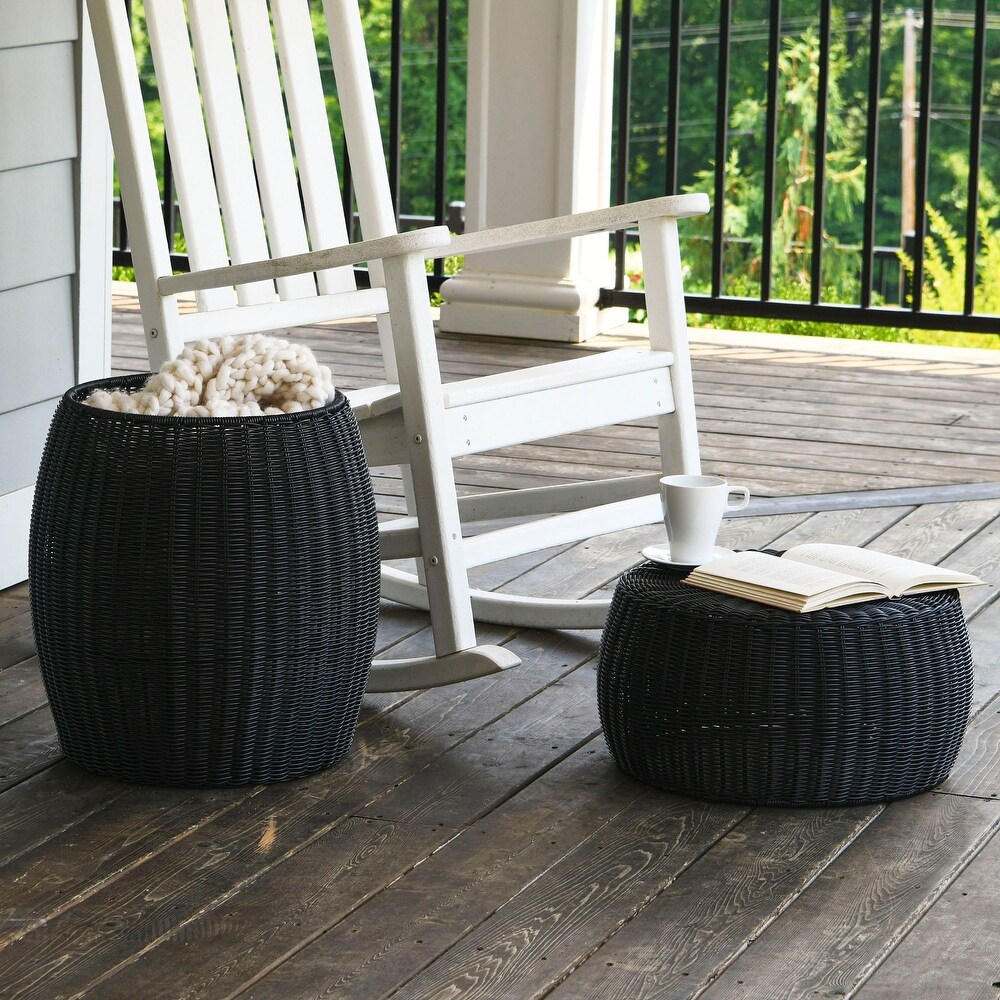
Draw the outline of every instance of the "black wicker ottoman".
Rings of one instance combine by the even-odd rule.
[[[379,547],[375,501],[357,424],[344,395],[321,408],[291,414],[211,418],[138,415],[88,407],[82,401],[94,388],[140,389],[148,375],[91,382],[67,392],[53,419],[36,487],[29,550],[31,607],[41,670],[63,751],[78,764],[112,778],[142,783],[191,786],[271,782],[304,776],[339,762],[350,750],[372,660],[379,610]]]
[[[959,751],[969,713],[973,680],[972,658],[960,600],[955,590],[796,614],[682,584],[685,573],[647,562],[625,573],[616,588],[602,638],[598,670],[598,700],[602,728],[615,762],[631,776],[659,788],[697,798],[743,803],[810,806],[855,804],[893,800],[931,789],[947,776]]]

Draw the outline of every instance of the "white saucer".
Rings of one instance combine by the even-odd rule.
[[[641,551],[641,555],[648,560],[663,565],[675,568],[691,568],[697,564],[676,562],[672,560],[669,545],[661,544],[648,546]],[[702,562],[710,562],[723,556],[732,554],[734,550],[718,546],[713,549],[711,556]]]

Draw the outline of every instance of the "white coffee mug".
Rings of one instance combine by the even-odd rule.
[[[660,478],[660,492],[664,521],[670,545],[671,560],[678,563],[696,565],[709,560],[713,554],[724,513],[745,508],[751,496],[747,487],[731,485],[722,477],[697,475],[674,475]],[[737,493],[741,499],[732,503],[730,498]]]

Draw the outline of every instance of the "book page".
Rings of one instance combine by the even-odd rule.
[[[907,590],[922,584],[970,584],[982,582],[971,575],[896,556],[851,546],[826,543],[807,543],[788,550],[781,558],[844,573],[883,584],[892,596],[899,596]]]
[[[746,551],[723,557],[698,568],[693,575],[703,577],[714,577],[734,580],[765,588],[797,594],[808,597],[844,587],[851,588],[864,580],[857,577],[801,561],[790,560],[755,551]]]

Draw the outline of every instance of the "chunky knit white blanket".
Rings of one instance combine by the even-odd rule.
[[[333,397],[335,388],[330,368],[318,363],[309,347],[258,334],[240,338],[226,337],[192,343],[175,359],[166,363],[136,393],[95,391],[85,401],[92,406],[132,413],[177,416],[243,416],[297,412],[326,405]]]

